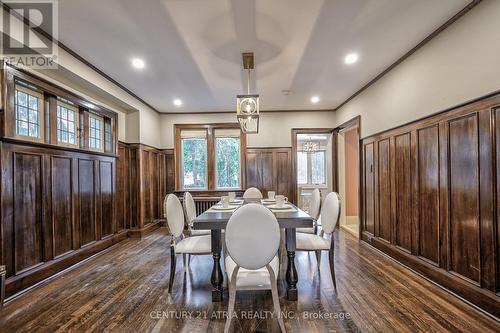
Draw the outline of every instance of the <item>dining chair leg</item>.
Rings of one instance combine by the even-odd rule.
[[[189,259],[190,255],[188,254],[183,254],[183,259],[184,271],[187,271],[189,268]]]
[[[332,238],[332,242],[331,247],[329,251],[329,263],[331,274],[332,280],[334,287],[336,293],[337,293],[336,282],[335,274],[334,259],[334,247],[333,240]],[[333,235],[331,236],[333,237]]]
[[[237,273],[239,269],[238,265],[234,270],[232,274],[231,281],[229,285],[229,296],[228,309],[228,313],[227,311],[228,316],[226,320],[224,331],[224,333],[228,333],[230,328],[231,323],[234,311],[235,302],[236,294],[236,285]]]
[[[320,270],[321,258],[321,252],[323,251],[319,250],[316,250],[315,252],[317,261],[317,265],[318,271]]]
[[[270,277],[272,297],[273,301],[274,311],[278,321],[281,331],[285,333],[286,331],[283,320],[279,301],[279,297],[277,289],[277,282],[275,274],[273,270],[270,266],[269,264],[266,266],[268,270]]]
[[[171,293],[174,281],[176,266],[176,257],[174,243],[172,242],[170,249],[171,256],[171,260],[170,275],[168,292],[169,294]]]

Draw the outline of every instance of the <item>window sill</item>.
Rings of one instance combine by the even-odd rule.
[[[44,142],[40,142],[22,139],[18,138],[4,137],[0,139],[0,141],[8,143],[33,146],[42,148],[62,150],[63,151],[68,151],[86,154],[98,155],[102,156],[113,157],[117,158],[118,155],[111,153],[102,152],[70,147],[60,145],[50,144]]]

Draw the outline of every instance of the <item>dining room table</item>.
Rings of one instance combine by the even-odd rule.
[[[267,199],[243,199],[239,198],[230,204],[230,208],[223,209],[221,203],[216,204],[206,211],[196,217],[191,228],[198,230],[211,230],[211,248],[213,259],[213,264],[211,276],[212,292],[212,301],[217,302],[222,301],[222,287],[224,279],[220,261],[222,248],[222,232],[226,227],[227,223],[234,211],[242,205],[250,203],[259,203],[264,205],[270,209],[276,217],[279,225],[285,232],[285,243],[287,258],[287,265],[285,278],[287,287],[287,299],[291,301],[296,301],[298,294],[297,286],[298,278],[297,271],[295,265],[296,235],[296,228],[302,228],[313,227],[313,218],[295,205],[291,203],[286,203],[286,207],[278,207]]]

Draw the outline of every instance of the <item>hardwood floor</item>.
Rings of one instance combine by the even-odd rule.
[[[168,297],[167,291],[169,272],[169,239],[163,227],[142,240],[130,239],[118,244],[105,253],[10,302],[0,312],[0,328],[2,332],[97,331],[142,332],[218,332],[223,330],[225,320],[221,315],[227,308],[227,290],[224,303],[211,303],[210,286],[211,256],[192,257],[190,271],[184,275],[180,256],[172,298]],[[282,309],[291,318],[284,318],[287,332],[379,332],[383,331],[414,332],[440,332],[444,331],[467,332],[500,332],[500,324],[484,315],[452,295],[363,244],[342,229],[337,235],[336,248],[336,266],[338,297],[334,293],[327,264],[327,255],[323,253],[321,274],[317,272],[315,254],[297,253],[297,266],[299,277],[299,303],[289,302],[284,297],[283,266],[280,275],[280,298]],[[271,318],[272,304],[270,292],[237,292],[236,310],[240,318],[233,320],[232,332],[279,332],[277,321]],[[305,317],[328,315],[335,319],[310,319]],[[256,319],[243,319],[243,315],[257,317]]]

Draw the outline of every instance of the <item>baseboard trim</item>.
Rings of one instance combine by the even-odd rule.
[[[87,259],[120,242],[127,238],[127,231],[123,231],[68,253],[60,257],[45,263],[43,263],[34,268],[10,277],[6,279],[6,297],[10,297],[33,286],[46,279],[50,278],[58,273]]]
[[[498,321],[500,318],[500,306],[499,297],[492,292],[484,290],[471,284],[464,280],[444,270],[401,250],[387,242],[380,240],[369,233],[363,232],[361,239],[367,244],[386,255],[398,263],[437,285],[469,304],[480,310],[484,313]]]
[[[142,238],[151,232],[155,230],[165,223],[165,220],[161,219],[156,219],[158,220],[154,220],[150,223],[144,227],[140,229],[129,229],[128,232],[128,237],[138,239]]]

